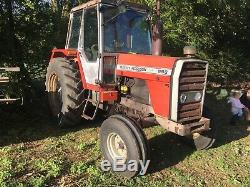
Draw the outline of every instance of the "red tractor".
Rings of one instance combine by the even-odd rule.
[[[53,49],[46,77],[46,87],[50,108],[60,127],[69,127],[78,124],[82,118],[93,121],[100,110],[104,111],[109,117],[102,123],[100,131],[101,148],[105,159],[111,162],[117,157],[125,158],[121,162],[126,163],[132,160],[147,162],[149,155],[149,150],[146,137],[143,131],[143,125],[148,124],[160,125],[168,131],[184,137],[191,138],[199,150],[211,147],[215,141],[209,119],[203,115],[203,108],[208,68],[208,62],[196,58],[192,48],[185,48],[185,57],[167,57],[161,56],[161,43],[160,20],[154,27],[150,26],[151,21],[148,8],[143,5],[123,1],[101,0],[93,0],[76,7],[71,10],[65,49]],[[121,175],[129,177],[136,176],[138,172],[123,171]]]

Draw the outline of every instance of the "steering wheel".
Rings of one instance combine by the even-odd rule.
[[[125,43],[124,42],[120,42],[120,41],[115,40],[114,39],[113,44],[115,48],[116,49],[120,49],[124,47],[125,45]]]

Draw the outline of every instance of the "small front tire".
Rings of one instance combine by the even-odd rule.
[[[126,164],[126,171],[119,171],[118,174],[122,176],[127,178],[131,178],[137,175],[141,170],[140,162],[142,162],[147,156],[142,154],[141,146],[137,139],[137,137],[131,128],[126,123],[126,122],[114,116],[107,119],[102,123],[100,134],[101,143],[101,147],[105,160],[109,161],[113,168],[114,164]],[[128,166],[131,161],[136,163],[136,165],[132,171],[127,170]],[[119,160],[121,161],[115,160],[118,158],[123,158]],[[148,154],[145,152],[144,150],[144,154]]]

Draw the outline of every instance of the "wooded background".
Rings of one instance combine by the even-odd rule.
[[[182,56],[182,50],[185,45],[193,45],[197,47],[200,57],[209,61],[210,63],[209,80],[217,83],[228,84],[234,82],[239,82],[248,81],[250,77],[250,0],[184,0],[162,0],[162,18],[164,25],[164,54]],[[53,47],[63,48],[65,43],[70,8],[89,0],[1,0],[0,5],[0,66],[12,66],[16,65],[22,68],[22,75],[26,81],[30,81],[36,78],[42,78],[49,60],[50,52]],[[155,0],[133,0],[133,2],[143,3],[148,5],[154,14],[155,8]]]

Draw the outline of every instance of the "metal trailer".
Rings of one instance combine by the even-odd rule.
[[[22,103],[22,97],[12,97],[8,95],[5,88],[10,84],[11,80],[11,78],[5,74],[11,72],[15,73],[20,72],[20,68],[18,67],[0,67],[0,105],[3,104],[12,104],[18,102]]]

